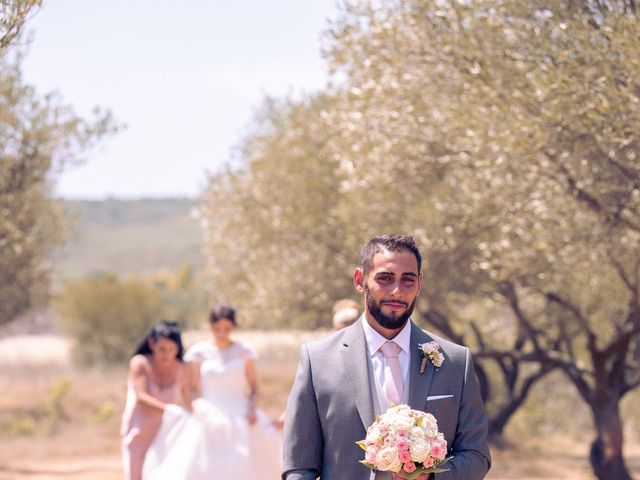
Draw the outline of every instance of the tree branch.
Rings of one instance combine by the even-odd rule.
[[[548,300],[561,306],[570,312],[578,321],[581,327],[586,333],[588,340],[588,347],[592,355],[597,352],[597,338],[594,331],[591,328],[587,320],[577,307],[567,300],[562,298],[559,294],[550,291],[545,294]]]
[[[556,176],[550,175],[551,178],[562,183],[566,186],[568,192],[576,198],[581,203],[593,212],[603,217],[605,221],[609,224],[628,228],[636,232],[640,232],[640,226],[620,215],[613,214],[607,210],[597,198],[584,189],[579,187],[578,183],[568,170],[562,163],[555,161],[557,159],[555,155],[543,149],[542,152],[557,165],[558,173]]]
[[[630,311],[624,324],[619,331],[610,341],[602,351],[601,353],[606,359],[622,349],[629,349],[629,343],[632,337],[640,332],[640,325],[638,322],[638,316],[637,311]]]
[[[499,291],[508,301],[519,323],[532,342],[536,352],[542,352],[538,339],[538,335],[530,320],[521,308],[515,287],[512,282],[506,281],[499,284]]]
[[[519,353],[506,351],[490,350],[475,352],[476,358],[489,358],[493,359],[508,358],[521,362],[527,362],[543,364],[559,367],[567,374],[574,384],[585,401],[591,404],[593,395],[592,389],[586,381],[585,376],[593,376],[593,373],[579,367],[574,363],[568,362],[557,352],[546,352],[542,351],[525,353]]]
[[[610,260],[614,266],[619,276],[625,285],[632,295],[635,295],[638,290],[638,284],[634,285],[630,278],[628,276],[625,270],[623,265],[616,259],[611,251],[607,248],[607,254]]]
[[[622,395],[623,395],[639,387],[640,387],[640,377],[635,380],[625,385],[622,389]]]
[[[453,341],[460,344],[464,344],[464,336],[454,331],[448,316],[435,309],[431,309],[422,313],[422,318],[440,332]]]

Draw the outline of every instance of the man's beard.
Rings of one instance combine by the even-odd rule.
[[[368,287],[365,282],[364,288],[365,294],[365,299],[368,311],[371,315],[378,323],[382,327],[387,329],[394,330],[402,328],[410,317],[414,309],[416,299],[407,307],[403,313],[397,316],[392,314],[388,315],[382,312],[381,308],[381,304],[376,302]]]

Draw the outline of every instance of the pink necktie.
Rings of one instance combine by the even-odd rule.
[[[384,356],[387,364],[391,373],[390,378],[385,374],[384,384],[384,388],[388,401],[396,405],[400,404],[404,386],[403,383],[402,373],[399,361],[399,354],[401,350],[400,346],[394,342],[388,341],[383,344],[380,349]]]

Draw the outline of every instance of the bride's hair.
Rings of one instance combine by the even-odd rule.
[[[212,308],[209,315],[209,322],[213,324],[224,318],[230,320],[234,326],[236,325],[235,314],[235,310],[229,305],[219,305]]]
[[[161,338],[165,338],[174,342],[179,347],[176,356],[181,362],[183,359],[184,349],[181,337],[180,329],[177,323],[172,321],[162,320],[156,324],[140,343],[136,349],[134,355],[140,354],[147,355],[152,353],[149,343],[150,339],[156,342]]]

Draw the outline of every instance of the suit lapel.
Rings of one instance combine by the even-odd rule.
[[[374,422],[375,418],[371,387],[369,377],[369,367],[368,354],[366,350],[367,346],[362,325],[363,316],[358,321],[345,332],[341,352],[349,380],[349,387],[365,430]]]
[[[423,374],[419,372],[422,359],[422,356],[418,348],[419,344],[430,341],[432,339],[412,321],[411,330],[410,353],[409,403],[410,407],[414,409],[424,411],[426,406],[426,402],[430,389],[434,374],[434,365],[429,361]]]

